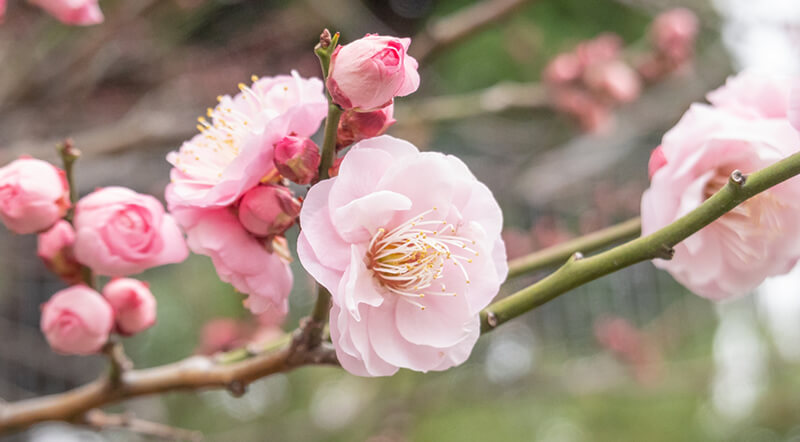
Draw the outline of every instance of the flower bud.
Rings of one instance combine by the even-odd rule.
[[[568,83],[577,80],[582,74],[584,67],[579,57],[574,53],[569,52],[558,55],[549,62],[545,68],[543,75],[544,81],[550,85],[554,85]]]
[[[128,336],[144,331],[153,325],[156,320],[156,300],[145,282],[129,278],[115,278],[104,286],[103,295],[111,306],[115,313],[116,331],[123,335]]]
[[[76,260],[72,247],[75,241],[75,233],[71,223],[60,219],[49,231],[38,235],[38,240],[37,253],[40,258],[48,269],[69,283],[76,284],[82,281],[82,265]]]
[[[281,234],[293,224],[299,214],[301,206],[299,202],[287,187],[272,185],[262,185],[249,190],[243,197],[240,204],[238,216],[241,223],[250,233],[259,236],[268,236]]]
[[[114,314],[112,308],[101,295],[94,290],[84,285],[76,285],[69,288],[59,291],[46,303],[42,307],[41,329],[51,347],[57,352],[64,354],[87,355],[99,352],[107,341],[114,323]]]
[[[641,92],[641,81],[636,71],[620,60],[610,61],[592,67],[586,72],[584,80],[589,88],[602,96],[618,103],[626,103],[631,102],[638,98]]]
[[[360,111],[372,111],[388,106],[395,96],[405,96],[417,90],[420,80],[417,70],[418,62],[406,53],[411,41],[407,38],[373,35],[368,35],[347,45],[337,47],[332,55],[327,83],[327,87],[334,101],[345,109],[354,109]]]
[[[344,148],[359,141],[381,135],[392,125],[397,121],[393,117],[393,104],[382,109],[370,112],[358,112],[351,110],[345,112],[340,119],[337,135],[337,150]]]
[[[65,215],[67,210],[70,206],[69,197],[69,189],[63,171],[44,161],[26,157],[14,161],[0,169],[0,219],[10,231],[20,234],[25,234],[43,231],[48,229],[57,221]]]
[[[98,4],[98,0],[29,0],[30,3],[38,6],[65,24],[87,26],[101,23],[105,20],[103,14]]]
[[[318,146],[310,138],[291,136],[286,136],[276,143],[274,147],[274,164],[280,174],[290,180],[299,184],[309,184],[317,175],[321,158]]]
[[[691,56],[695,39],[699,29],[699,25],[698,20],[695,14],[689,10],[684,8],[676,8],[661,14],[653,21],[651,29],[651,37],[656,48],[673,62],[678,63],[685,61]]]

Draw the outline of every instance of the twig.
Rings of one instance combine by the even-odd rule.
[[[641,222],[638,217],[627,221],[557,245],[509,261],[509,273],[507,277],[511,278],[563,263],[576,252],[589,253],[639,235],[641,230]]]
[[[594,256],[585,258],[577,252],[555,272],[534,284],[494,303],[481,312],[481,332],[487,332],[499,325],[539,306],[570,290],[608,274],[643,261],[659,258],[671,259],[674,246],[709,224],[749,198],[800,173],[800,153],[796,153],[747,177],[737,170],[733,172],[727,184],[695,209],[671,224],[647,236],[636,239]]]
[[[113,385],[117,385],[121,382],[122,376],[125,372],[133,369],[133,362],[126,356],[122,343],[115,340],[110,340],[103,348],[103,353],[107,356],[109,363],[109,380]]]
[[[523,6],[532,0],[486,0],[458,11],[435,22],[428,26],[427,30],[414,38],[414,43],[412,50],[414,57],[420,62],[431,57],[440,51],[478,33],[488,27],[503,20]]]
[[[195,441],[200,441],[204,440],[203,434],[199,432],[165,425],[140,419],[129,413],[119,414],[108,414],[96,409],[86,413],[83,420],[85,424],[98,430],[111,429],[122,429],[142,435],[168,440]]]

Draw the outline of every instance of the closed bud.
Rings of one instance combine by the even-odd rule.
[[[42,306],[41,329],[52,349],[62,354],[85,355],[98,353],[107,341],[114,323],[114,313],[112,308],[101,295],[94,290],[84,285],[76,285],[69,288],[59,291],[46,303]]]
[[[75,233],[71,223],[60,219],[49,231],[38,235],[37,254],[44,263],[47,268],[67,282],[74,284],[81,282],[82,278],[82,265],[75,259],[72,247],[75,241]]]
[[[287,187],[273,185],[261,185],[250,190],[245,194],[241,201],[238,214],[240,222],[251,233],[257,236],[269,236],[280,235],[292,226],[300,212],[301,204]]]
[[[279,173],[288,179],[299,184],[309,184],[317,175],[321,158],[318,146],[310,138],[291,136],[286,136],[276,143],[274,147],[274,163]]]
[[[358,112],[351,110],[346,111],[342,116],[339,123],[336,146],[338,150],[365,139],[375,137],[381,135],[392,125],[397,121],[393,117],[393,104],[381,109],[370,112]]]
[[[114,310],[115,314],[116,331],[123,335],[128,336],[141,332],[152,326],[156,321],[156,300],[145,282],[129,278],[115,278],[104,286],[103,295]]]

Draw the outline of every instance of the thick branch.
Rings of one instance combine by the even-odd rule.
[[[555,272],[534,284],[492,304],[480,313],[482,332],[486,332],[505,322],[539,306],[570,290],[603,276],[643,261],[659,258],[670,260],[674,246],[709,224],[749,198],[800,173],[800,152],[799,152],[745,178],[739,171],[734,171],[727,185],[695,209],[671,224],[647,236],[636,239],[594,256],[586,258],[577,253]]]
[[[641,230],[641,222],[638,217],[627,221],[557,245],[509,261],[509,278],[518,276],[538,270],[561,264],[576,252],[589,253],[639,235]]]

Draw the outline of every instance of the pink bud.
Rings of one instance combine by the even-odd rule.
[[[1,24],[4,20],[6,9],[6,0],[0,0],[0,22]]]
[[[593,39],[584,42],[578,45],[575,51],[578,58],[583,66],[610,61],[618,58],[621,53],[623,43],[622,39],[618,35],[610,33],[606,33],[598,36]]]
[[[65,24],[87,26],[101,23],[105,20],[103,14],[98,4],[98,0],[29,0],[29,2],[40,7],[53,16]]]
[[[196,353],[210,355],[220,352],[231,350],[244,344],[247,336],[250,332],[247,326],[233,319],[227,318],[218,318],[210,321],[203,325],[200,335],[200,343]]]
[[[573,53],[562,53],[551,60],[545,68],[543,76],[545,82],[554,85],[568,83],[574,81],[580,77],[584,67],[579,57]]]
[[[84,285],[76,285],[69,288],[59,291],[46,303],[42,307],[41,329],[51,347],[59,353],[68,354],[86,355],[99,352],[108,339],[114,322],[114,314],[112,308],[98,292]]]
[[[679,63],[684,61],[690,57],[693,51],[693,47],[699,28],[699,23],[695,14],[690,10],[683,8],[677,8],[668,11],[661,14],[653,21],[651,29],[651,37],[656,48],[674,62]]]
[[[379,109],[389,105],[395,96],[405,96],[417,90],[420,81],[417,69],[417,61],[406,53],[411,41],[407,38],[399,38],[388,36],[368,35],[347,45],[337,47],[332,56],[326,85],[334,101],[345,109],[355,109],[361,111],[370,111]]]
[[[337,149],[342,149],[361,140],[378,136],[382,134],[392,125],[397,121],[393,117],[393,104],[382,109],[371,112],[358,112],[351,110],[345,112],[340,119],[337,137]]]
[[[321,158],[318,146],[310,138],[291,136],[286,136],[276,143],[274,147],[274,164],[280,174],[290,180],[300,184],[309,184],[317,175]]]
[[[258,236],[264,236],[279,235],[292,226],[300,212],[301,205],[288,188],[275,185],[261,185],[250,190],[243,196],[239,208],[239,219],[243,226],[251,233]]]
[[[658,170],[662,167],[668,163],[662,149],[661,144],[652,151],[648,164],[648,172],[650,180]]]
[[[115,312],[116,329],[121,335],[129,336],[145,330],[152,326],[156,320],[156,301],[147,284],[139,280],[128,278],[115,278],[104,286],[103,295]]]
[[[70,205],[69,198],[69,189],[63,171],[46,162],[28,157],[24,157],[14,161],[0,169],[0,220],[12,231],[19,234],[35,233],[49,229],[53,224],[65,215]]]
[[[72,246],[75,241],[75,233],[71,224],[64,220],[60,220],[48,231],[39,235],[38,240],[37,253],[48,269],[69,283],[76,284],[82,281],[82,265],[75,259]]]
[[[610,61],[592,67],[586,72],[585,79],[586,84],[590,89],[615,102],[622,103],[626,103],[631,102],[638,98],[641,92],[641,81],[637,73],[629,66],[620,60]]]

